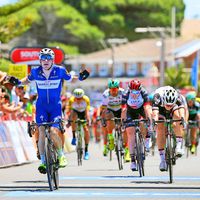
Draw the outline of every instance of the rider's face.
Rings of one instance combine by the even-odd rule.
[[[173,108],[173,104],[169,104],[171,105],[166,104],[165,107],[166,110],[171,110]]]
[[[53,63],[53,60],[42,60],[40,61],[43,69],[46,70],[50,69]]]
[[[194,102],[194,100],[188,100],[187,102],[190,107],[193,106]]]
[[[53,58],[49,55],[42,55],[40,59],[40,62],[44,70],[46,70],[50,69],[53,64]]]
[[[110,88],[110,91],[109,89],[111,96],[117,96],[118,94],[119,88]]]

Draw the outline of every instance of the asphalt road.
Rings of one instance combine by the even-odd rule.
[[[77,165],[76,155],[75,151],[66,155],[69,161],[69,165],[65,168],[59,170],[60,180],[60,187],[58,191],[49,192],[48,184],[46,175],[39,174],[37,169],[39,162],[32,163],[23,165],[0,169],[0,200],[28,199],[32,200],[41,199],[55,200],[66,199],[79,199],[83,200],[88,199],[146,199],[191,199],[200,199],[200,155],[195,156],[193,155],[188,158],[185,157],[178,159],[176,166],[174,166],[174,182],[170,185],[169,180],[168,172],[160,172],[158,167],[159,165],[159,157],[157,151],[155,156],[148,155],[145,162],[145,177],[140,178],[138,172],[132,172],[130,169],[130,163],[124,163],[124,169],[119,172],[115,154],[110,162],[108,157],[102,157],[102,149],[103,145],[92,143],[89,148],[90,152],[90,160],[86,161],[84,159],[82,167]]]

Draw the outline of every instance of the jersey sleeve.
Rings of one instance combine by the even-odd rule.
[[[129,95],[129,91],[127,90],[123,92],[122,95],[122,105],[125,105],[127,102]]]
[[[160,94],[159,93],[155,93],[153,97],[152,105],[152,109],[154,110],[158,110],[159,108],[158,107],[162,104],[162,100]]]
[[[31,68],[31,72],[27,75],[29,76],[27,77],[29,81],[31,81],[35,80],[35,75],[34,77],[35,71],[34,67],[32,70]]]
[[[86,102],[86,110],[90,110],[90,101],[89,97],[85,96],[85,98],[84,98]]]
[[[141,94],[144,100],[144,104],[145,103],[149,102],[149,99],[147,91],[143,88],[145,87],[142,87],[141,90]]]
[[[68,102],[68,109],[71,110],[72,110],[72,105],[74,97],[73,96],[71,97],[70,98]]]
[[[108,104],[108,96],[106,91],[103,93],[101,105],[106,107]]]

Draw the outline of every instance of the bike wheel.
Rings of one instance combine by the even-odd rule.
[[[119,134],[121,133],[116,133],[117,135],[117,139],[115,147],[115,150],[117,157],[119,169],[120,170],[124,169],[123,168],[123,164],[122,163],[123,158],[122,155],[123,157],[122,153],[123,149],[122,150],[121,140]]]
[[[135,137],[136,141],[135,139],[136,147],[136,157],[137,165],[140,177],[144,176],[143,175],[142,164],[141,149],[140,143],[139,134],[138,132],[134,133],[136,134]]]
[[[144,171],[144,167],[145,153],[145,148],[144,141],[142,137],[141,135],[139,139],[140,139],[140,150],[141,154],[140,158],[141,156],[141,161],[142,175],[144,176],[145,175]]]
[[[77,152],[77,156],[78,166],[81,166],[82,164],[83,149],[82,144],[82,137],[80,133],[78,135]]]
[[[52,162],[53,160],[53,178],[55,189],[59,189],[59,175],[58,171],[59,167],[59,163],[56,149],[54,148],[53,147],[53,151],[52,153],[53,157]]]
[[[48,182],[50,190],[51,191],[55,190],[54,189],[53,173],[52,157],[51,152],[50,146],[49,143],[48,138],[45,138],[45,153],[46,169]]]
[[[186,153],[186,157],[188,158],[190,153],[191,143],[190,129],[188,126],[186,133],[185,146],[187,150]]]
[[[166,160],[169,172],[169,178],[171,184],[173,181],[173,169],[172,160],[172,156],[173,152],[172,151],[171,141],[171,137],[168,133],[167,138],[166,146],[167,144],[166,149]]]

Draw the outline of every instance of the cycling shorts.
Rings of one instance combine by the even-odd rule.
[[[54,103],[52,107],[50,104],[42,104],[39,102],[37,102],[36,105],[36,123],[41,124],[39,123],[48,122],[52,122],[59,118],[61,119],[62,114],[61,113],[61,102],[55,103]],[[59,123],[57,124],[50,125],[53,127],[57,127],[56,128],[60,129],[60,127]]]
[[[116,111],[110,110],[112,109],[106,109],[109,111],[113,113],[114,117],[119,118],[121,118],[121,114],[122,110],[120,109]]]

